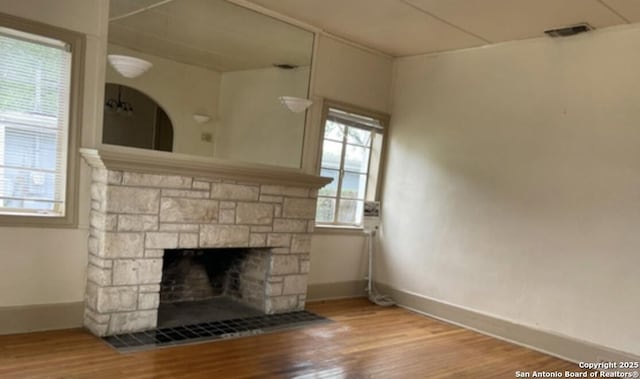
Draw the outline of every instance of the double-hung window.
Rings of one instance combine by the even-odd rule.
[[[68,176],[73,174],[69,167],[72,65],[71,44],[61,40],[16,29],[0,24],[0,214],[6,222],[8,217],[24,216],[28,218],[55,218],[68,221]]]
[[[384,128],[387,117],[380,115],[373,115],[368,112],[355,110],[349,107],[330,104],[326,106],[324,114],[324,130],[320,168],[320,176],[333,178],[332,182],[320,190],[318,196],[316,224],[321,225],[358,227],[362,225],[362,218],[364,202],[377,200],[378,180],[383,143]]]

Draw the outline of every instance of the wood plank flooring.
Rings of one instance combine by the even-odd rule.
[[[533,371],[578,370],[574,364],[418,315],[397,307],[383,308],[372,305],[363,299],[353,299],[313,303],[307,305],[309,310],[330,318],[336,322],[302,329],[238,339],[174,347],[143,352],[120,354],[86,331],[76,329],[5,336],[0,336],[0,378],[218,378],[501,378],[514,378],[516,370]]]

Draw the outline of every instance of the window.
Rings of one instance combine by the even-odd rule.
[[[0,18],[0,222],[5,223],[22,223],[14,220],[31,221],[35,219],[49,219],[59,225],[75,222],[73,200],[69,197],[76,192],[69,188],[75,178],[76,169],[74,155],[68,152],[75,151],[75,133],[71,126],[75,107],[71,94],[74,77],[72,66],[78,59],[72,55],[72,47],[80,43],[78,38],[69,37],[68,33],[52,27],[49,34],[48,27],[37,24],[33,25],[11,18]],[[37,30],[37,34],[24,31],[30,27]]]
[[[351,226],[357,227],[362,225],[362,217],[364,202],[376,200],[378,187],[378,173],[380,166],[383,143],[384,124],[388,117],[381,115],[374,115],[368,112],[355,110],[351,107],[334,105],[330,102],[325,109],[323,141],[320,168],[320,175],[333,178],[331,183],[320,189],[318,197],[316,223],[320,225]]]

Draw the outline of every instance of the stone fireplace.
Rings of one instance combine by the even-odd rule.
[[[94,150],[83,150],[82,155],[92,168],[89,256],[84,324],[94,334],[102,336],[153,329],[157,324],[164,254],[173,249],[243,248],[260,252],[260,261],[265,267],[264,276],[242,285],[253,288],[251,293],[237,293],[249,304],[267,314],[301,310],[305,305],[311,235],[314,225],[317,189],[329,181],[315,176],[298,173],[283,174],[246,170],[239,174],[220,169],[212,170],[199,166],[194,168],[185,163],[178,167],[171,161],[154,160],[153,164],[137,165],[127,161],[126,157],[101,154]],[[173,172],[186,172],[190,175],[177,175]]]

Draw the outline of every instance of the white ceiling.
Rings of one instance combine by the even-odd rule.
[[[310,65],[313,43],[313,34],[297,27],[229,3],[223,0],[175,0],[164,3],[160,0],[110,0],[110,7],[109,42],[126,48],[184,63],[224,72],[266,67],[283,63],[301,66]],[[122,18],[118,18],[153,4],[162,5]]]
[[[403,56],[472,47],[505,41],[523,39],[543,36],[543,30],[585,22],[597,28],[640,21],[640,0],[249,0],[254,3],[315,26],[337,36],[356,42],[394,56]]]
[[[640,22],[640,1],[634,0],[607,0],[606,4],[623,17],[630,22],[634,23],[636,22]]]

